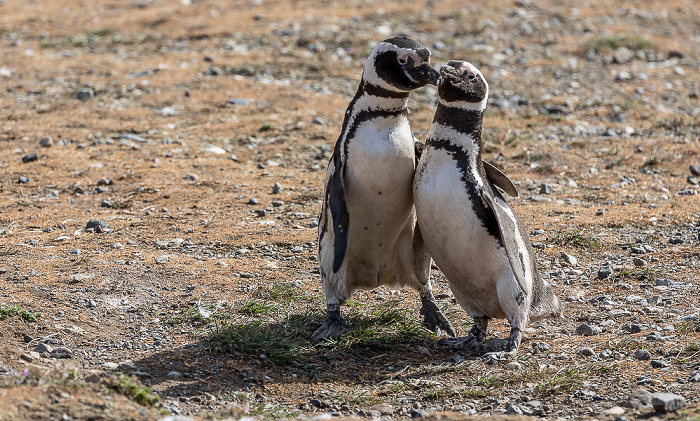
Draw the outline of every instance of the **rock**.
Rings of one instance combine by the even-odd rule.
[[[634,257],[632,260],[633,264],[637,267],[643,267],[646,265],[646,261],[638,257]]]
[[[698,176],[700,176],[700,165],[690,165],[689,169],[692,174]]]
[[[428,416],[429,414],[428,412],[418,409],[412,409],[410,413],[410,417],[413,418],[422,418]]]
[[[614,62],[618,64],[625,64],[631,61],[634,57],[634,53],[625,46],[617,48],[613,54]]]
[[[145,142],[145,138],[141,137],[141,136],[129,133],[122,133],[124,134],[120,134],[119,139],[127,140],[135,142]]]
[[[618,417],[622,416],[625,412],[624,408],[617,406],[615,406],[610,408],[603,411],[603,414],[606,415],[614,417]]]
[[[651,366],[654,368],[665,368],[669,366],[668,363],[662,360],[651,360]]]
[[[101,207],[108,208],[113,208],[113,204],[110,200],[106,199],[103,199],[100,204]]]
[[[157,420],[160,421],[196,421],[193,417],[181,415],[168,415]],[[242,417],[246,419],[249,418],[253,418],[251,417]]]
[[[257,198],[253,197],[251,197],[248,201],[247,203],[250,205],[257,205],[259,203]]]
[[[602,333],[602,329],[599,327],[595,326],[591,326],[587,324],[583,324],[578,327],[577,326],[576,332],[585,336],[593,336],[598,335]]]
[[[639,389],[632,391],[628,397],[628,404],[630,408],[637,409],[651,406],[652,398],[652,394],[646,390],[642,389]]]
[[[377,411],[382,415],[392,415],[394,414],[394,410],[393,406],[387,403],[380,403],[375,405],[370,409],[373,410]]]
[[[265,209],[258,209],[254,211],[256,213],[258,217],[262,217],[266,216],[267,212]]]
[[[22,157],[22,162],[25,163],[36,161],[38,160],[38,155],[35,153],[31,153],[33,154],[24,155],[26,156]]]
[[[182,373],[175,371],[170,371],[172,372],[168,372],[167,375],[168,378],[180,378],[182,377]]]
[[[244,98],[230,98],[228,101],[229,104],[246,106],[251,104],[252,100]]]
[[[548,195],[553,193],[552,187],[548,184],[546,183],[542,183],[540,189],[539,194],[544,194]]]
[[[227,154],[226,150],[218,146],[210,144],[207,144],[203,146],[202,151],[206,153],[221,154]]]
[[[59,347],[54,349],[50,352],[50,356],[53,358],[60,359],[67,359],[72,357],[73,352],[69,348],[63,347]]]
[[[95,220],[90,220],[86,225],[85,229],[88,230],[93,229],[95,233],[101,233],[107,231],[110,227],[108,223],[103,221]]]
[[[84,88],[75,91],[74,96],[76,99],[83,100],[94,98],[95,94],[94,90],[91,88]]]
[[[648,350],[644,349],[637,349],[634,354],[634,358],[638,360],[648,360],[651,358],[651,354]]]
[[[523,415],[523,411],[520,407],[519,405],[509,404],[506,409],[505,415],[509,415],[513,414],[518,415]]]
[[[505,368],[508,370],[515,371],[517,371],[521,369],[521,364],[517,362],[514,361],[507,364]]]
[[[627,81],[632,79],[632,75],[629,72],[625,71],[620,71],[615,77],[615,81]]]
[[[700,372],[696,372],[695,373],[691,374],[690,378],[689,376],[688,382],[700,382]]]
[[[205,73],[206,75],[213,76],[217,76],[222,74],[223,73],[221,69],[219,67],[215,66],[211,66]]]
[[[278,182],[275,182],[273,186],[272,191],[273,194],[277,194],[281,192],[283,189],[282,185]]]
[[[325,124],[325,120],[322,118],[317,116],[312,119],[313,124],[319,125],[323,125]]]
[[[583,356],[588,357],[595,355],[595,353],[593,349],[589,347],[582,347],[578,352],[578,354]]]
[[[24,335],[23,339],[24,341],[24,342],[28,343],[32,342],[34,338],[32,336],[28,335]]]
[[[193,181],[197,181],[199,177],[195,174],[191,173],[187,173],[183,178],[184,180]]]
[[[33,351],[39,353],[39,354],[43,354],[45,352],[51,353],[53,350],[53,349],[50,345],[42,343],[40,343],[35,347]]]
[[[687,196],[696,195],[697,193],[696,191],[691,188],[680,190],[678,194],[681,195]]]
[[[607,264],[599,268],[597,275],[598,279],[604,279],[609,277],[612,275],[612,271],[611,266]]]
[[[18,178],[18,182],[22,184],[25,184],[30,182],[31,180],[28,178],[23,176],[19,176]]]
[[[49,136],[42,138],[39,141],[40,146],[45,147],[47,148],[52,146],[53,145],[53,141],[51,137]]]
[[[116,370],[119,366],[119,364],[112,362],[106,362],[102,364],[102,368],[106,369],[107,370]]]
[[[578,262],[576,257],[572,255],[565,252],[561,252],[561,257],[563,261],[569,265],[573,266],[577,265]]]
[[[101,177],[97,180],[96,184],[99,186],[112,185],[114,181],[105,177]]]
[[[660,392],[658,393],[654,393],[652,397],[652,405],[656,412],[663,413],[674,412],[681,408],[685,405],[685,398],[679,395],[671,393],[664,393]]]

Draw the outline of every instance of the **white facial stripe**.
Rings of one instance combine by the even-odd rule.
[[[488,96],[488,91],[486,96],[481,102],[475,103],[463,101],[457,101],[447,102],[440,98],[439,101],[442,105],[451,107],[455,107],[460,108],[465,110],[480,111],[485,110],[487,104]]]

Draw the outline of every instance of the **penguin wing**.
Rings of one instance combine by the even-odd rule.
[[[331,216],[331,221],[334,238],[333,273],[337,272],[342,264],[347,249],[348,237],[349,216],[345,194],[343,176],[344,165],[341,159],[335,159],[334,155],[335,167],[329,178],[327,187],[327,201]]]
[[[511,180],[501,171],[493,165],[485,161],[482,161],[487,177],[491,180],[493,184],[502,190],[509,195],[513,197],[518,197],[518,193],[517,189]]]
[[[494,190],[496,194],[492,194],[484,189],[481,194],[483,199],[486,203],[493,211],[496,218],[501,239],[506,251],[507,256],[518,283],[518,284],[525,295],[531,289],[525,287],[533,284],[533,276],[531,264],[531,257],[526,243],[528,239],[522,237],[515,214],[503,197]]]

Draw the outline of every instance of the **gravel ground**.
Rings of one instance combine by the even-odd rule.
[[[157,419],[169,414],[198,419],[310,417],[327,414],[339,417],[452,419],[535,416],[551,419],[697,419],[700,413],[700,85],[700,13],[691,1],[626,2],[529,0],[464,3],[450,0],[411,4],[370,1],[333,2],[295,1],[141,0],[130,2],[60,0],[0,3],[0,419]],[[484,156],[513,178],[521,196],[510,203],[529,227],[541,270],[565,305],[565,318],[534,323],[526,330],[518,359],[488,364],[477,356],[451,353],[436,344],[440,337],[420,328],[417,295],[409,290],[358,291],[344,311],[352,325],[348,337],[319,345],[307,339],[323,319],[324,301],[317,268],[316,231],[324,170],[367,54],[377,41],[396,34],[409,35],[432,48],[435,66],[454,58],[470,60],[482,70],[492,89],[484,129]],[[435,107],[437,90],[428,86],[410,96],[412,128],[420,139],[427,133]],[[472,323],[454,301],[444,277],[434,265],[432,273],[439,305],[462,336]],[[488,337],[506,338],[508,324],[497,320]]]

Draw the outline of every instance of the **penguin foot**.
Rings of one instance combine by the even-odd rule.
[[[317,341],[323,339],[335,339],[348,332],[345,321],[341,318],[339,309],[337,308],[332,309],[329,307],[324,324],[315,331],[311,337],[311,340]]]
[[[431,300],[424,300],[420,312],[424,319],[423,323],[424,327],[434,333],[438,328],[450,336],[456,336],[455,332],[451,324],[438,307],[434,300],[430,299]]]
[[[447,338],[443,338],[438,341],[438,345],[447,346],[450,351],[458,351],[474,353],[480,352],[482,350],[483,344],[476,336],[470,334],[465,337]]]
[[[503,351],[488,352],[483,355],[483,357],[488,363],[492,363],[496,361],[501,361],[516,357],[520,344],[522,340],[522,330],[518,328],[511,328],[510,336],[507,343],[506,349]]]

